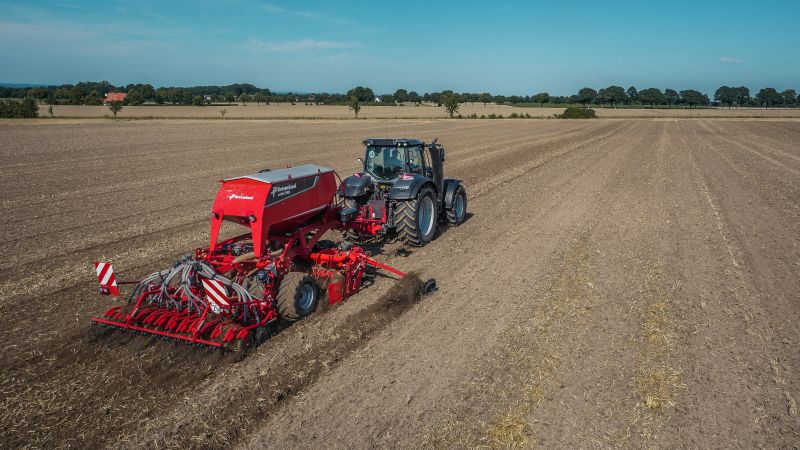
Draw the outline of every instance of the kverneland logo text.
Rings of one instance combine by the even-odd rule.
[[[274,196],[279,195],[283,195],[289,191],[296,188],[298,186],[295,184],[289,184],[291,185],[281,186],[275,186],[272,188],[271,195]]]
[[[236,199],[245,200],[252,200],[255,198],[252,196],[241,195],[233,193],[227,198],[230,200]]]

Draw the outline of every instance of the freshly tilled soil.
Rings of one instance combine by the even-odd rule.
[[[189,447],[503,447],[517,445],[551,447],[793,447],[800,441],[796,401],[800,396],[799,358],[800,188],[799,123],[791,120],[691,120],[645,121],[165,121],[72,123],[12,122],[0,132],[2,234],[0,252],[0,341],[4,349],[0,372],[0,442],[4,448]],[[88,321],[113,303],[97,294],[91,261],[101,258],[113,260],[120,279],[134,279],[166,266],[191,249],[207,245],[208,213],[219,178],[309,161],[332,166],[343,176],[354,170],[364,136],[438,137],[447,149],[446,174],[466,181],[471,216],[460,227],[445,228],[431,245],[406,252],[397,242],[376,247],[380,261],[420,274],[401,283],[376,273],[359,295],[279,331],[244,358],[147,337],[91,328]],[[440,290],[423,298],[416,295],[419,282],[435,276]]]

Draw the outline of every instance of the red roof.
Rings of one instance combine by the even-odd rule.
[[[126,93],[122,93],[110,92],[105,95],[104,103],[110,102],[113,101],[123,101],[126,99],[127,95]]]

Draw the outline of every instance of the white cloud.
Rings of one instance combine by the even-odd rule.
[[[727,56],[724,56],[720,57],[720,62],[732,64],[739,64],[742,62],[739,59]]]
[[[270,13],[280,14],[300,17],[305,19],[318,20],[344,25],[354,25],[356,24],[353,20],[338,18],[339,17],[328,16],[309,11],[288,9],[270,3],[262,4],[262,9]]]
[[[266,41],[259,39],[253,39],[247,44],[251,50],[259,52],[295,52],[312,51],[351,48],[357,47],[356,43],[329,41],[312,39],[304,39],[288,41]]]

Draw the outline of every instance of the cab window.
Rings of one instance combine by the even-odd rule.
[[[424,164],[426,169],[430,169],[433,167],[430,152],[428,151],[424,151],[422,152]]]
[[[402,149],[392,146],[369,146],[367,150],[367,157],[365,163],[365,170],[378,178],[385,179],[391,179],[404,172],[405,165],[403,160]]]
[[[409,172],[424,175],[424,168],[421,149],[420,147],[410,147],[407,149],[408,155]]]

